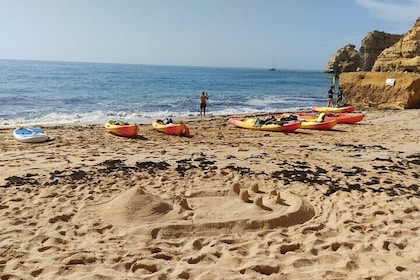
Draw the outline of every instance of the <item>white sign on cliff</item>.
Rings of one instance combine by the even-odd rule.
[[[385,84],[389,86],[394,86],[395,84],[395,79],[389,78],[387,79],[386,80]]]

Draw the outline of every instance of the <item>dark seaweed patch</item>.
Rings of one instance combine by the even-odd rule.
[[[84,179],[87,175],[87,173],[85,171],[81,170],[73,170],[71,174],[70,173],[70,177],[71,179],[77,181],[75,180],[80,180]]]
[[[198,168],[196,165],[192,164],[192,163],[191,159],[184,159],[176,161],[178,165],[177,166],[175,169],[178,173],[179,174],[183,177],[184,177],[186,172],[189,170],[196,168]]]
[[[149,172],[150,173],[154,173],[158,170],[168,170],[170,166],[170,164],[164,161],[158,162],[147,161],[145,162],[136,162],[135,166],[137,171],[143,171],[145,170]]]
[[[272,178],[282,179],[286,184],[290,184],[292,182],[297,181],[310,184],[312,185],[317,184],[323,184],[325,180],[320,176],[327,173],[326,170],[317,166],[313,168],[306,162],[296,161],[298,162],[291,162],[285,161],[277,164],[280,168],[282,169],[278,171],[274,171],[271,175]]]
[[[196,168],[200,168],[202,170],[209,170],[210,168],[215,169],[217,169],[217,166],[215,166],[216,161],[212,161],[208,160],[207,159],[204,154],[200,154],[200,156],[194,159],[183,159],[176,161],[178,165],[175,169],[180,175],[184,177],[186,172],[189,170]],[[198,166],[193,163],[194,162],[198,162]]]
[[[31,174],[29,173],[24,176],[26,177],[13,176],[6,178],[6,184],[0,187],[6,188],[10,187],[14,187],[26,185],[36,186],[40,184],[39,183],[34,177],[38,174]]]
[[[342,171],[343,174],[347,177],[349,177],[357,175],[365,175],[366,170],[362,168],[354,166],[350,169],[352,170],[346,171]]]
[[[383,150],[388,150],[388,149],[382,146],[378,145],[368,146],[361,144],[356,145],[352,144],[348,144],[338,143],[335,145],[338,147],[345,147],[350,148],[356,151],[364,150],[368,149]]]
[[[318,185],[323,186],[327,186],[328,188],[324,195],[328,196],[338,191],[349,192],[353,191],[364,192],[369,190],[378,193],[383,192],[390,196],[394,196],[408,194],[419,196],[419,190],[418,185],[405,186],[402,184],[394,184],[393,180],[385,179],[384,182],[385,186],[381,185],[380,176],[374,176],[370,177],[366,176],[366,170],[357,166],[353,166],[350,170],[346,170],[341,166],[333,166],[332,168],[331,177],[326,170],[317,166],[311,166],[305,162],[292,162],[284,161],[278,164],[280,170],[272,172],[271,177],[284,181],[284,185],[288,185],[294,182],[301,182],[307,185],[312,186]],[[385,173],[401,173],[404,168],[395,168],[396,164],[391,167],[387,166],[376,167],[375,169],[386,170],[383,172],[378,172],[378,174]],[[341,174],[348,178],[356,176],[352,183],[344,181],[341,179],[334,179],[336,174]]]
[[[419,165],[420,165],[420,153],[418,153],[411,155],[407,156],[408,161],[410,164]]]
[[[251,172],[251,169],[247,167],[242,167],[229,165],[223,168],[224,169],[228,169],[232,171],[238,172],[241,175],[245,175],[256,174],[253,172]]]
[[[373,159],[376,161],[384,161],[388,162],[393,163],[392,159],[386,159],[378,158]]]

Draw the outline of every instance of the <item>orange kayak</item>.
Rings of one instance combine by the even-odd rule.
[[[135,124],[129,124],[125,122],[121,121],[117,121],[109,120],[111,121],[107,121],[104,125],[105,129],[109,132],[116,135],[126,137],[133,137],[137,135],[138,131],[138,126]]]
[[[164,124],[162,120],[157,120],[151,123],[154,129],[164,133],[166,134],[190,137],[190,133],[188,127],[183,123],[172,123]]]

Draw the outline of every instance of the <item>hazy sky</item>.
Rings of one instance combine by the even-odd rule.
[[[377,30],[397,34],[404,34],[413,26],[420,13],[420,0],[0,0],[0,59],[18,59],[99,62],[176,65],[275,68],[284,69],[306,69],[325,70],[328,61],[338,49],[349,43],[354,44],[359,50],[361,40],[371,31]]]

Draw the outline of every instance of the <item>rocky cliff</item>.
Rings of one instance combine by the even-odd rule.
[[[392,46],[384,50],[378,57],[375,62],[373,66],[372,71],[381,72],[394,71],[411,72],[420,73],[420,16],[416,22],[414,26],[408,31],[406,35],[402,37],[399,41]]]
[[[386,72],[390,71],[411,72],[420,73],[420,16],[412,27],[405,35],[399,35],[376,31],[370,32],[363,38],[359,51],[356,50],[355,45],[349,44],[339,49],[332,56],[327,65],[325,72],[338,74],[345,72],[363,71]]]
[[[377,31],[369,32],[362,41],[359,51],[355,50],[355,45],[349,44],[337,50],[328,63],[326,71],[328,73],[338,73],[360,71],[371,71],[374,64],[379,55],[386,49],[392,46],[402,38],[402,35],[398,35]]]
[[[352,72],[340,74],[339,80],[340,84],[344,86],[344,99],[346,103],[356,105],[362,108],[371,107],[381,109],[420,109],[420,74],[411,73],[383,72]]]
[[[346,102],[363,107],[390,108],[406,109],[413,108],[420,108],[420,16],[413,27],[404,35],[394,35],[376,31],[370,33],[364,38],[359,53],[352,45],[348,45],[338,50],[332,57],[328,63],[326,72],[339,76],[339,81],[346,89],[344,95]]]
[[[361,58],[358,52],[355,48],[355,45],[349,44],[341,48],[333,55],[328,63],[326,72],[329,73],[353,72],[360,69],[361,62]]]
[[[402,37],[402,35],[398,35],[377,31],[372,31],[374,32],[369,32],[361,42],[361,46],[359,50],[359,54],[361,58],[361,63],[360,68],[364,71],[371,71],[374,64],[378,56],[386,49],[392,46],[398,42]]]

